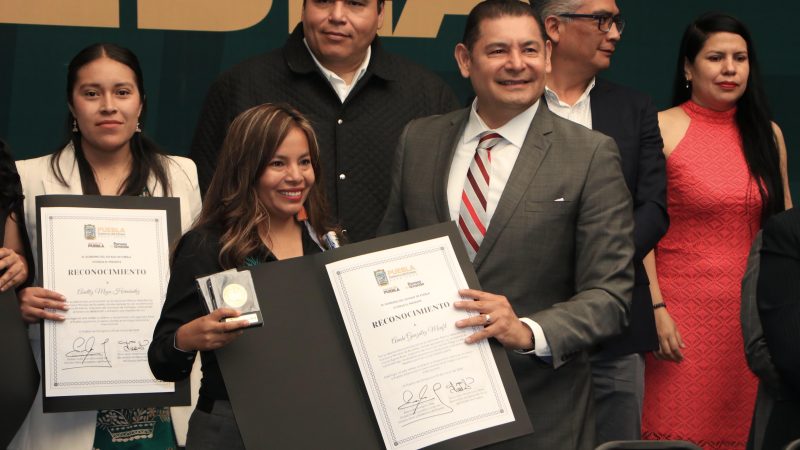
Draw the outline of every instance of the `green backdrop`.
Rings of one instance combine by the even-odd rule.
[[[64,90],[66,64],[80,48],[97,41],[110,41],[134,49],[143,65],[148,96],[148,114],[144,130],[173,154],[187,154],[200,108],[209,85],[220,72],[247,57],[282,45],[289,31],[287,26],[289,10],[286,0],[275,0],[269,13],[262,21],[247,29],[231,32],[137,30],[136,4],[134,0],[120,1],[120,28],[98,28],[0,24],[0,136],[10,143],[17,160],[53,152],[62,140],[65,132],[66,102]],[[754,37],[774,117],[783,129],[789,152],[789,171],[794,199],[800,199],[800,165],[794,149],[800,138],[800,118],[793,108],[798,98],[795,84],[800,82],[800,60],[795,49],[800,47],[800,34],[795,32],[800,14],[800,3],[770,0],[760,2],[737,0],[618,0],[618,5],[629,22],[610,68],[603,77],[649,92],[661,110],[669,106],[671,82],[680,36],[685,25],[702,12],[716,10],[732,13],[748,24]],[[436,39],[383,37],[386,48],[425,65],[449,82],[464,101],[471,95],[469,84],[458,76],[451,53],[463,30],[465,16],[446,16]],[[393,19],[395,23],[406,4],[406,0],[393,0]]]

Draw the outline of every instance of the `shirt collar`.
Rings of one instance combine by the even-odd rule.
[[[574,105],[569,105],[561,101],[555,91],[551,90],[549,87],[545,86],[545,96],[547,97],[548,101],[556,104],[562,107],[568,107],[578,105],[586,101],[589,97],[591,90],[595,87],[596,81],[596,77],[593,77],[585,90],[579,98]]]
[[[493,130],[498,133],[507,141],[516,147],[521,149],[524,142],[533,119],[537,111],[539,104],[539,99],[527,109],[513,118],[502,126]],[[486,131],[491,130],[480,117],[477,112],[477,97],[472,104],[468,121],[463,135],[464,143],[468,143],[473,140],[477,140],[482,133]]]
[[[328,81],[330,83],[337,81],[344,83],[344,80],[334,72],[324,67],[311,50],[305,38],[303,38],[303,42],[310,55],[314,62]],[[364,59],[361,65],[354,75],[352,82],[349,86],[354,86],[363,76],[366,72],[371,58],[371,47],[367,47],[367,51]]]

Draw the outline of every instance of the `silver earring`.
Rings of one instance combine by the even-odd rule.
[[[140,127],[140,123],[137,122],[137,126],[136,127],[135,132],[140,132],[142,131]]]
[[[690,89],[691,86],[690,81],[689,79],[686,79],[686,83],[685,85],[686,89]]]
[[[75,133],[79,132],[77,125],[77,123],[76,119],[73,119],[72,132]]]

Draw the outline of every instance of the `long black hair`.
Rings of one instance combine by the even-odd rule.
[[[132,169],[122,187],[121,195],[137,196],[148,191],[147,180],[151,173],[162,187],[165,196],[170,196],[171,188],[165,165],[164,153],[155,143],[137,131],[130,140],[132,159]],[[135,73],[135,79],[142,103],[142,112],[139,118],[140,123],[144,122],[146,103],[143,75],[138,59],[134,53],[128,49],[111,43],[97,43],[84,48],[70,61],[67,74],[66,93],[69,105],[73,105],[73,90],[77,80],[78,71],[86,65],[98,59],[106,57],[129,67]],[[59,167],[59,160],[66,145],[71,142],[74,148],[84,194],[99,194],[99,189],[92,169],[83,152],[80,130],[71,132],[75,118],[70,112],[67,121],[68,137],[51,157],[51,168],[60,182],[67,187],[68,184]]]
[[[10,212],[23,198],[22,193],[20,178],[16,170],[14,161],[4,142],[0,139],[0,208]],[[0,243],[4,238],[0,235]]]
[[[780,156],[775,134],[772,127],[772,118],[764,91],[756,52],[749,32],[743,23],[730,15],[712,12],[703,14],[687,27],[683,35],[679,52],[673,90],[673,105],[679,105],[691,99],[691,87],[687,86],[685,75],[685,62],[693,64],[698,54],[709,37],[712,33],[725,32],[736,34],[742,37],[747,44],[749,67],[749,75],[744,93],[738,101],[735,118],[742,140],[743,153],[751,175],[757,182],[762,205],[762,222],[771,216],[785,209],[783,184],[780,166]]]
[[[461,43],[465,45],[471,53],[473,47],[480,37],[480,26],[482,21],[487,20],[494,19],[505,16],[516,17],[532,17],[537,24],[544,43],[548,40],[542,20],[530,4],[517,0],[487,0],[477,3],[468,14],[466,23]]]

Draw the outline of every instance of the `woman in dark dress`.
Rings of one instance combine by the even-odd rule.
[[[203,376],[198,404],[189,424],[187,447],[195,449],[244,448],[228,399],[228,394],[213,351],[230,343],[238,337],[247,323],[240,321],[220,322],[223,318],[237,316],[239,312],[224,307],[207,315],[195,284],[196,278],[234,268],[239,268],[319,252],[330,246],[320,243],[330,241],[332,227],[326,222],[327,210],[320,180],[319,151],[314,132],[306,118],[290,107],[265,104],[244,111],[232,122],[222,147],[218,166],[206,195],[200,216],[192,229],[183,236],[174,253],[166,301],[148,353],[151,369],[157,378],[168,381],[184,380],[190,371],[197,351],[201,352]]]
[[[0,291],[29,285],[33,279],[32,257],[25,226],[22,202],[23,198],[20,182],[13,159],[7,150],[4,142],[0,139],[0,240]],[[0,371],[0,396],[4,404],[0,416],[4,426],[0,428],[0,448],[5,448],[14,436],[15,431],[24,421],[27,411],[36,393],[35,385],[19,384],[20,379],[35,373],[35,365],[32,352],[25,346],[17,350],[9,348],[0,351],[0,356],[14,371]],[[26,341],[23,330],[6,327],[0,330],[0,341],[7,343]]]

